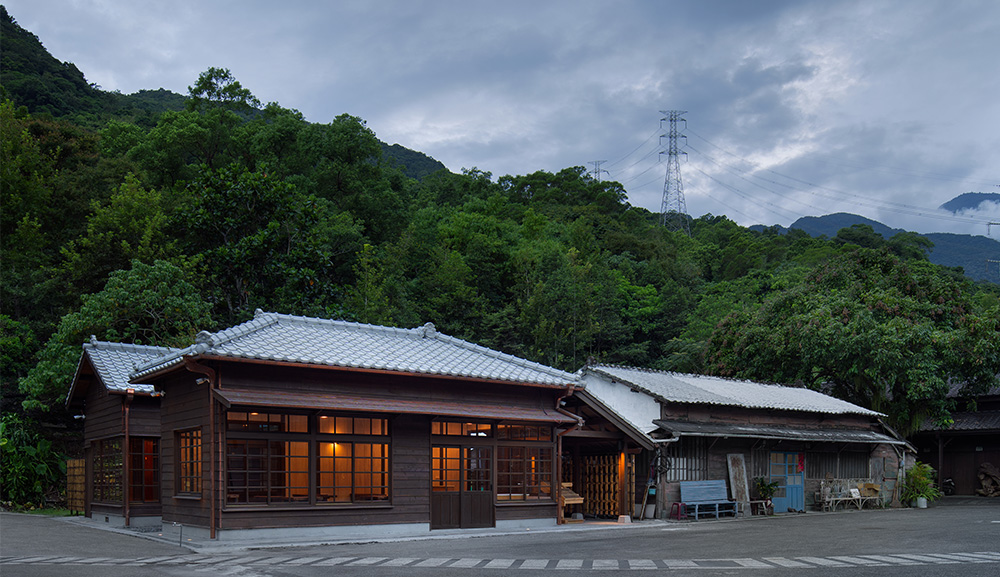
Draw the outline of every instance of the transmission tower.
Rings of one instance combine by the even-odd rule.
[[[600,168],[603,163],[608,162],[605,160],[596,160],[588,162],[594,166],[594,168],[591,172],[593,179],[597,182],[601,182],[601,173],[610,174],[607,170]]]
[[[691,235],[680,170],[680,155],[686,156],[686,152],[680,151],[679,140],[686,137],[678,130],[678,123],[683,123],[686,128],[686,120],[682,117],[687,111],[673,110],[659,112],[665,116],[660,121],[662,129],[664,122],[668,123],[668,129],[667,134],[661,136],[661,145],[663,137],[667,137],[667,147],[660,154],[668,154],[667,165],[661,208],[661,223],[671,231],[680,231],[689,236]]]

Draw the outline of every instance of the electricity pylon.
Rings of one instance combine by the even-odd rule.
[[[683,123],[686,127],[686,120],[682,117],[687,111],[673,110],[659,112],[665,116],[660,120],[662,129],[664,121],[668,123],[668,130],[666,134],[661,136],[661,144],[663,138],[667,137],[667,145],[665,150],[659,153],[668,155],[666,173],[661,206],[661,224],[674,232],[681,231],[690,236],[690,225],[686,207],[680,170],[680,155],[687,153],[680,150],[679,140],[685,137],[678,128],[678,123]]]

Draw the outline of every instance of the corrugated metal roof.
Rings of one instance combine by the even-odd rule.
[[[837,414],[856,414],[878,416],[882,414],[809,389],[765,384],[699,375],[665,372],[645,369],[607,365],[594,365],[585,369],[647,393],[665,402],[708,404],[764,409],[788,410]]]
[[[763,438],[770,439],[825,442],[840,442],[905,445],[905,441],[893,438],[884,434],[869,430],[833,428],[815,429],[742,424],[701,423],[667,420],[655,420],[654,423],[662,429],[671,432],[675,437],[690,436]]]
[[[177,350],[172,348],[98,341],[94,339],[83,345],[83,355],[89,359],[99,379],[108,390],[124,392],[130,388],[138,392],[151,393],[154,386],[146,384],[130,384],[129,379],[130,374],[138,366]]]
[[[130,377],[137,379],[181,362],[185,356],[204,355],[389,371],[470,378],[556,386],[565,386],[576,381],[576,375],[438,333],[430,323],[412,330],[263,312],[258,310],[253,320],[213,334],[205,332],[199,334],[194,345],[138,367]]]
[[[465,418],[481,418],[552,423],[572,423],[576,420],[553,409],[450,402],[378,397],[366,397],[313,393],[295,393],[283,391],[256,390],[226,388],[214,390],[215,394],[229,406],[238,405],[268,407],[377,412],[434,415]]]
[[[954,423],[947,427],[939,427],[929,420],[924,422],[920,429],[923,432],[931,431],[954,432],[987,432],[1000,430],[1000,411],[979,411],[975,412],[955,412],[951,414]]]

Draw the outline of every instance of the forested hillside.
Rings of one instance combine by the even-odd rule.
[[[629,205],[620,183],[593,180],[582,167],[497,177],[475,168],[458,175],[442,170],[413,179],[384,157],[382,144],[364,120],[346,113],[325,124],[307,123],[299,112],[273,103],[263,106],[224,69],[211,68],[195,79],[182,109],[164,109],[151,123],[114,115],[95,128],[86,101],[65,100],[58,111],[37,101],[5,100],[0,105],[0,177],[2,181],[2,369],[3,419],[35,419],[75,426],[61,411],[84,341],[90,338],[162,345],[188,344],[197,331],[219,329],[251,318],[254,309],[408,327],[431,321],[448,334],[572,371],[588,360],[735,376],[833,390],[846,399],[884,411],[906,431],[925,416],[946,420],[948,380],[965,381],[972,391],[990,386],[1000,369],[1000,293],[996,284],[978,284],[926,261],[927,240],[907,232],[873,243],[863,230],[846,229],[832,239],[813,238],[803,232],[750,231],[719,215],[693,219],[690,237],[663,229],[658,215]],[[0,81],[26,82],[30,67]]]

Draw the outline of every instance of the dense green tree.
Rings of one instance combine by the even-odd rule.
[[[40,351],[38,362],[19,384],[21,392],[26,395],[25,408],[41,410],[62,407],[81,352],[81,345],[93,335],[102,340],[166,346],[181,346],[191,343],[197,331],[212,328],[213,324],[208,314],[210,307],[201,297],[198,291],[188,280],[184,270],[163,260],[148,265],[134,260],[130,269],[113,272],[103,290],[83,297],[80,310],[63,316],[55,332]]]
[[[995,383],[1000,370],[1000,317],[996,310],[980,311],[969,297],[971,285],[942,275],[937,267],[923,261],[903,261],[887,252],[859,248],[817,268],[803,283],[797,283],[767,297],[759,308],[737,311],[725,319],[712,337],[707,351],[708,369],[717,374],[768,381],[785,382],[829,390],[837,396],[889,415],[894,426],[909,434],[927,417],[947,422],[950,405],[946,397],[950,382],[962,382],[971,393],[982,392]]]

